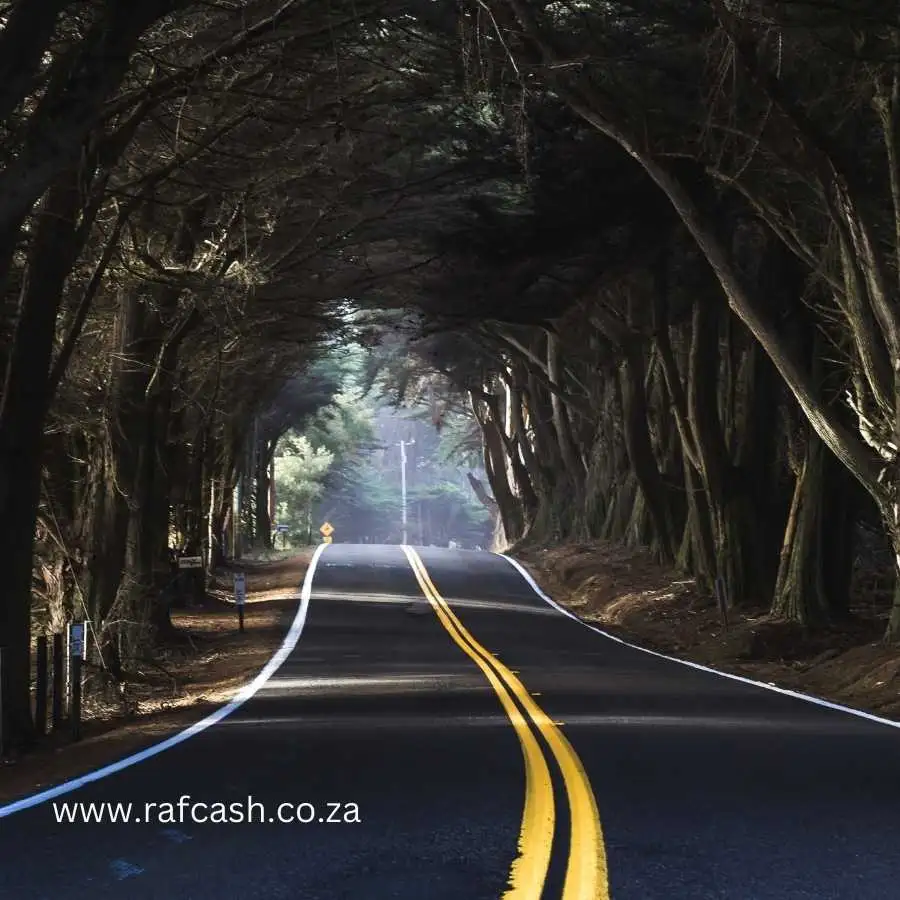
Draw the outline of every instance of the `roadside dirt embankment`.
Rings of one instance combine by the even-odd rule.
[[[808,694],[900,721],[900,648],[883,644],[884,614],[857,598],[851,621],[836,628],[807,631],[795,623],[771,619],[763,610],[732,611],[725,629],[713,598],[699,593],[693,580],[654,563],[648,554],[600,541],[529,550],[516,554],[547,594],[582,618],[631,643],[717,669]]]

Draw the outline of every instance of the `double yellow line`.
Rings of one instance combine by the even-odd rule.
[[[520,741],[525,764],[526,793],[519,839],[519,855],[512,865],[509,888],[503,900],[540,900],[550,862],[555,822],[555,809],[551,776],[544,754],[529,724],[528,718],[549,746],[563,777],[570,813],[569,854],[561,900],[609,900],[607,862],[597,807],[589,780],[575,751],[558,727],[537,704],[516,675],[479,643],[465,627],[436,589],[420,557],[411,547],[403,546],[404,550],[423,593],[452,639],[480,668],[496,693]]]

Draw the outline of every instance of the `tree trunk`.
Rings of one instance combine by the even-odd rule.
[[[256,496],[255,505],[255,515],[256,521],[255,528],[258,545],[266,549],[272,549],[272,524],[270,516],[270,465],[275,445],[263,439],[258,448],[256,458],[255,485]]]
[[[706,591],[713,591],[717,571],[716,566],[715,547],[706,493],[703,489],[699,477],[691,464],[685,459],[684,464],[684,475],[687,512],[681,545],[676,562],[679,569],[693,574]]]
[[[546,474],[535,453],[534,439],[529,433],[528,426],[532,417],[527,391],[528,376],[524,366],[516,365],[510,374],[512,385],[511,393],[513,426],[515,434],[536,500],[546,489]],[[526,413],[529,421],[526,424]]]
[[[536,511],[538,500],[532,482],[530,473],[523,459],[522,447],[525,436],[521,421],[521,394],[507,382],[505,397],[505,420],[502,424],[498,401],[491,402],[491,412],[502,440],[507,467],[506,479],[508,483],[515,484],[524,524],[523,531],[527,531]]]
[[[503,442],[498,429],[503,427],[491,418],[491,411],[489,407],[482,409],[480,401],[473,392],[471,396],[473,411],[481,427],[484,445],[484,457],[485,469],[502,522],[506,541],[512,543],[521,535],[524,526],[521,509],[508,480],[506,458]]]
[[[625,349],[625,357],[619,366],[625,444],[631,464],[645,502],[658,544],[661,561],[667,563],[674,559],[674,553],[671,521],[666,490],[656,464],[648,424],[647,398],[644,387],[644,364],[639,348],[632,344]]]
[[[785,530],[771,614],[807,625],[823,624],[829,617],[829,608],[823,576],[822,552],[822,492],[824,485],[823,473],[825,449],[815,434],[808,436],[804,456],[796,476],[793,498]]]
[[[223,431],[220,451],[217,458],[212,465],[212,470],[210,475],[212,488],[210,502],[209,523],[211,538],[209,565],[210,572],[221,566],[229,554],[231,546],[232,509],[231,505],[235,474],[235,444],[230,428],[226,427]]]
[[[692,317],[692,340],[688,379],[688,412],[690,425],[700,464],[698,474],[706,493],[715,555],[715,575],[723,580],[728,603],[739,606],[753,594],[747,576],[747,561],[744,556],[746,548],[743,542],[735,472],[728,454],[718,413],[718,394],[721,382],[719,375],[719,312],[717,299],[711,305],[706,298],[695,300]]]
[[[39,500],[43,429],[46,412],[47,383],[50,370],[57,315],[64,285],[74,262],[75,215],[79,206],[75,180],[68,178],[51,190],[39,215],[27,270],[20,296],[18,321],[8,359],[0,408],[0,542],[6,558],[4,591],[0,607],[0,638],[3,650],[3,710],[5,739],[14,746],[28,746],[33,736],[30,702],[30,623],[33,546]]]
[[[550,397],[554,426],[559,446],[559,451],[574,490],[578,493],[582,490],[585,476],[585,468],[573,436],[568,411],[564,402],[556,392],[551,392]],[[562,388],[559,341],[555,334],[548,331],[546,337],[547,372],[552,385]]]

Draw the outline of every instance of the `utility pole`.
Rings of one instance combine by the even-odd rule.
[[[407,441],[401,440],[399,444],[401,455],[401,479],[402,513],[402,544],[407,544],[407,492],[406,469],[407,458],[406,455],[406,447],[415,443],[415,439]]]

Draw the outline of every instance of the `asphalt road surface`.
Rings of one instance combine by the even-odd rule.
[[[895,729],[651,656],[602,637],[547,604],[506,559],[486,553],[334,544],[322,553],[292,633],[298,641],[272,677],[249,700],[210,728],[115,774],[20,811],[0,810],[0,898],[15,900],[278,898],[297,900],[634,900],[900,899],[900,735]],[[57,823],[53,804],[130,803],[141,823]]]

